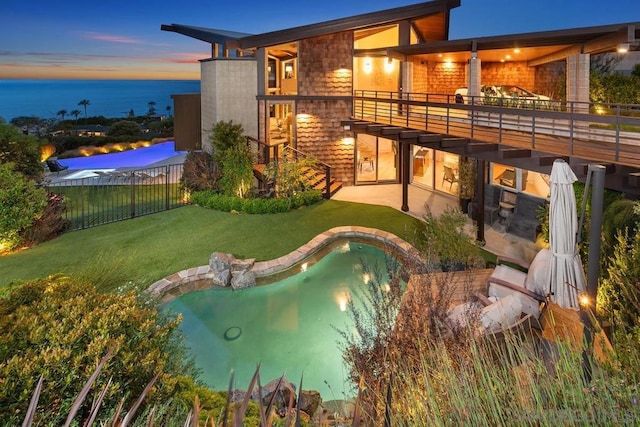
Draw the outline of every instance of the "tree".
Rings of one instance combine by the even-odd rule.
[[[18,116],[11,119],[10,123],[15,126],[19,128],[25,127],[27,135],[31,134],[31,130],[32,128],[41,126],[44,122],[44,119],[36,116]]]
[[[43,213],[47,204],[47,195],[44,189],[36,187],[35,182],[27,178],[19,172],[15,171],[13,163],[0,163],[0,252],[11,251],[22,244],[22,233],[38,219]]]
[[[90,101],[86,99],[82,99],[78,104],[78,105],[83,107],[84,108],[85,122],[87,121],[87,108],[90,104]]]
[[[43,174],[43,170],[40,160],[40,151],[41,143],[37,138],[24,134],[15,126],[0,122],[0,164],[11,162],[14,166],[14,170],[26,176],[27,178],[39,181]]]
[[[77,109],[73,109],[69,114],[73,116],[74,116],[76,125],[77,125],[78,116],[81,114],[81,111]]]
[[[115,123],[110,127],[107,133],[108,136],[135,136],[140,134],[140,127],[137,123],[133,121],[124,120]]]
[[[167,116],[170,116],[171,112],[171,106],[166,106]]]
[[[226,195],[239,197],[243,198],[248,196],[250,190],[253,186],[253,157],[246,143],[246,139],[243,135],[243,129],[241,125],[235,124],[231,121],[227,122],[222,121],[217,123],[212,129],[211,140],[214,152],[213,155],[220,172],[219,187],[222,193]]]
[[[56,115],[60,116],[62,122],[63,120],[64,122],[65,117],[67,114],[67,110],[62,109],[57,112]]]
[[[157,113],[155,107],[156,103],[155,101],[151,101],[149,102],[148,103],[149,108],[148,111],[148,115],[151,116]]]

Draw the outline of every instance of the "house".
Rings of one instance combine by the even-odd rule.
[[[587,165],[596,162],[607,166],[606,186],[633,195],[640,195],[640,133],[623,130],[640,126],[639,117],[623,113],[618,106],[598,106],[589,104],[589,65],[591,56],[620,49],[637,50],[640,40],[640,22],[449,41],[450,10],[460,6],[460,0],[437,0],[262,34],[251,35],[178,24],[164,25],[160,28],[210,43],[212,56],[201,61],[201,95],[190,102],[199,102],[202,147],[209,146],[209,130],[217,121],[230,120],[242,124],[246,133],[262,143],[271,157],[288,145],[329,165],[331,177],[347,185],[403,183],[403,210],[406,206],[406,186],[412,184],[457,196],[460,189],[459,163],[466,158],[476,159],[480,172],[476,184],[491,184],[544,199],[549,194],[548,177],[554,158],[565,158],[583,181],[586,177]],[[482,85],[513,85],[558,101],[544,101],[520,92],[500,97],[481,94]],[[174,106],[176,135],[181,132],[181,109],[197,110],[181,101]],[[456,104],[455,91],[464,86],[469,102]]]
[[[84,125],[78,125],[74,127],[73,132],[76,136],[89,137],[97,137],[106,136],[110,126],[86,124]]]

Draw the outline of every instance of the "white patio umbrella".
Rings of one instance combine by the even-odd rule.
[[[563,308],[570,308],[579,309],[578,293],[584,293],[586,289],[586,283],[583,267],[577,252],[577,235],[578,227],[576,201],[572,185],[577,179],[570,167],[564,160],[556,159],[553,164],[550,179],[549,237],[551,255],[549,267],[549,288],[551,300]]]

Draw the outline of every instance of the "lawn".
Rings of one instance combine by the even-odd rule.
[[[250,215],[226,213],[194,206],[188,206],[164,212],[65,234],[54,240],[0,259],[0,287],[27,280],[58,273],[69,274],[81,274],[87,270],[118,278],[143,288],[163,277],[186,268],[207,264],[210,254],[215,251],[228,252],[240,258],[272,259],[286,254],[304,244],[321,232],[336,226],[355,225],[378,228],[405,238],[413,218],[390,207],[329,200],[288,213],[264,215]]]

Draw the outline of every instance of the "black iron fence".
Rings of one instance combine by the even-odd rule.
[[[71,223],[71,230],[77,230],[159,212],[185,205],[188,200],[180,184],[183,168],[183,164],[175,164],[142,169],[128,170],[86,170],[73,172],[64,176],[50,175],[46,185],[47,190],[63,196],[66,204],[65,218]]]

